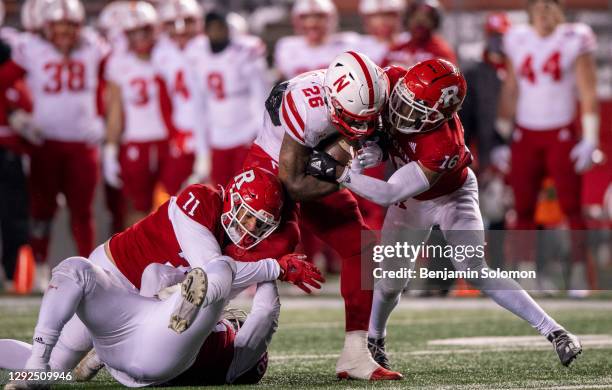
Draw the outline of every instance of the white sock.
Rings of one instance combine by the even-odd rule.
[[[382,289],[375,287],[373,295],[373,302],[369,325],[368,335],[370,338],[379,339],[386,336],[386,328],[390,314],[398,304],[400,300],[401,293],[383,293]]]

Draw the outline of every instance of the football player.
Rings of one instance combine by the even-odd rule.
[[[410,35],[405,41],[399,42],[391,48],[382,63],[382,66],[397,65],[408,67],[422,61],[434,58],[443,58],[453,63],[457,63],[456,56],[449,44],[436,32],[440,27],[442,20],[440,5],[437,0],[418,0],[411,3],[406,11],[407,17],[407,23],[406,27]]]
[[[326,68],[329,64],[338,54],[347,50],[352,50],[358,47],[359,35],[352,33],[335,33],[338,22],[338,16],[336,7],[332,0],[297,0],[294,4],[291,13],[294,30],[296,35],[280,38],[275,47],[274,59],[275,67],[283,80],[290,79],[308,71]]]
[[[31,140],[38,145],[32,150],[30,178],[31,211],[32,217],[31,245],[37,262],[42,265],[46,262],[51,225],[57,206],[56,200],[58,193],[64,193],[70,212],[70,222],[78,253],[85,256],[93,250],[94,231],[92,209],[93,198],[98,176],[98,145],[102,137],[103,123],[97,103],[101,92],[100,83],[101,64],[108,52],[107,48],[98,41],[83,33],[81,29],[85,17],[83,5],[77,0],[46,0],[42,9],[43,25],[43,36],[31,35],[21,40],[13,52],[14,64],[23,74],[27,74],[27,84],[33,96],[34,110],[30,117],[23,116],[21,126],[38,129]],[[45,277],[39,279],[39,287],[44,288]]]
[[[388,81],[382,70],[363,54],[352,52],[345,52],[333,59],[328,69],[306,73],[279,85],[273,89],[266,103],[267,114],[264,119],[264,130],[259,134],[245,162],[245,167],[259,166],[278,174],[294,202],[299,202],[301,221],[324,242],[336,250],[342,258],[341,292],[345,302],[346,322],[346,335],[344,348],[336,366],[337,376],[375,380],[401,378],[401,374],[385,370],[373,361],[367,349],[367,331],[372,294],[361,288],[361,252],[368,249],[374,239],[361,215],[355,198],[347,191],[339,191],[338,185],[320,180],[306,174],[305,165],[312,150],[331,138],[341,135],[354,141],[371,133],[378,122],[380,113],[387,100],[388,92]],[[282,241],[282,234],[270,236],[270,242]]]
[[[31,33],[37,34],[41,33],[44,23],[43,9],[45,1],[43,0],[26,0],[23,4],[21,10],[20,17],[21,21],[21,25],[24,31]]]
[[[101,11],[98,17],[97,24],[97,28],[103,38],[105,39],[115,52],[127,50],[127,43],[125,35],[121,28],[122,20],[129,10],[130,6],[128,1],[113,1],[105,6]]]
[[[407,70],[400,67],[388,68],[387,73],[391,82],[392,90],[384,117],[385,129],[391,134],[387,152],[396,170],[387,182],[360,174],[358,170],[341,166],[325,153],[315,152],[309,162],[309,172],[341,184],[356,193],[379,204],[389,207],[382,230],[382,243],[389,246],[404,241],[417,245],[426,242],[433,226],[438,224],[450,246],[462,245],[485,246],[484,227],[478,203],[478,188],[475,175],[469,167],[472,157],[464,141],[462,125],[457,114],[465,97],[466,85],[464,77],[454,65],[443,59],[433,59],[418,64]],[[467,280],[503,307],[528,322],[552,343],[563,365],[569,365],[582,350],[579,340],[558,324],[511,278],[467,278]],[[410,279],[381,278],[376,281],[369,331],[370,345],[377,362],[388,367],[388,359],[385,352],[386,327],[389,316],[398,303],[402,292]],[[456,270],[470,270],[479,273],[488,266],[483,257],[476,255],[463,259],[451,259]],[[397,270],[401,267],[414,267],[415,263],[405,259],[390,258],[381,263],[384,270]],[[363,166],[375,162],[362,153]],[[379,148],[371,143],[368,148]]]
[[[187,134],[187,140],[182,154],[175,150],[171,150],[171,164],[176,166],[176,171],[189,175],[192,174],[191,182],[201,182],[208,178],[210,167],[209,157],[205,143],[202,115],[198,113],[198,105],[194,96],[195,81],[191,71],[186,48],[197,39],[202,39],[202,9],[195,0],[172,0],[160,3],[158,9],[160,19],[165,33],[160,39],[153,52],[153,59],[166,83],[173,106],[173,122]],[[181,184],[189,178],[185,176],[175,182]],[[224,178],[219,184],[226,184],[231,175]],[[179,188],[167,188],[169,193],[175,193]]]
[[[94,346],[99,359],[119,382],[129,386],[138,386],[166,382],[192,365],[204,340],[218,321],[225,304],[248,286],[281,279],[289,281],[307,292],[324,281],[317,269],[305,261],[302,255],[290,254],[277,259],[268,258],[253,262],[240,262],[222,254],[222,247],[230,243],[246,250],[253,248],[268,237],[279,225],[284,200],[282,184],[274,175],[262,169],[255,168],[244,172],[234,178],[222,192],[199,184],[188,187],[177,197],[172,198],[157,211],[96,249],[89,258],[73,257],[65,260],[54,269],[51,285],[44,296],[30,354],[22,369],[71,369]],[[145,298],[135,289],[143,282],[158,283],[144,271],[153,264],[153,272],[157,272],[155,264],[168,262],[176,266],[194,267],[187,275],[180,289],[181,295],[174,288],[158,293],[164,300]],[[250,329],[268,342],[278,313],[278,299],[276,288],[273,284],[262,288],[266,297],[256,301],[256,309],[261,312],[253,318],[273,318],[272,324],[258,330]],[[245,351],[236,356],[238,364],[253,355]],[[183,279],[183,272],[166,273],[169,279]],[[150,292],[174,283],[166,280],[156,287],[149,287]],[[266,351],[259,345],[255,362]],[[252,368],[252,363],[241,368]]]
[[[497,125],[498,131],[507,139],[512,138],[510,183],[514,190],[517,218],[516,229],[535,230],[534,212],[542,181],[547,174],[553,178],[560,205],[572,231],[586,229],[581,206],[581,175],[593,165],[593,153],[598,146],[600,123],[596,90],[596,68],[593,53],[596,48],[596,37],[588,25],[580,23],[565,23],[560,2],[555,0],[533,0],[528,2],[530,24],[513,26],[504,37],[504,51],[507,57],[508,76],[502,86],[500,116]],[[572,295],[581,296],[588,294],[585,275],[588,256],[585,240],[575,236],[572,241],[571,260],[575,263],[569,288]],[[578,100],[580,104],[582,134],[578,134],[576,125]],[[554,97],[554,104],[541,104],[550,97]],[[595,274],[590,274],[590,285],[594,286]]]
[[[359,6],[359,11],[363,20],[366,35],[362,37],[360,46],[362,52],[367,55],[377,64],[381,64],[389,49],[400,40],[404,40],[408,37],[402,37],[402,20],[406,6],[404,0],[361,0]]]
[[[194,89],[206,111],[204,115],[208,142],[211,152],[211,181],[216,184],[224,183],[241,169],[249,147],[262,128],[261,109],[271,86],[267,78],[266,47],[259,38],[245,34],[231,33],[226,13],[211,11],[205,16],[205,26],[206,38],[191,45],[187,52],[195,78]]]
[[[176,155],[183,153],[187,135],[175,126],[172,117],[172,103],[165,83],[152,59],[153,48],[157,40],[157,14],[152,5],[143,1],[130,3],[130,10],[122,20],[122,27],[128,41],[128,50],[124,52],[114,52],[109,59],[106,67],[107,93],[107,119],[106,140],[103,151],[103,171],[107,183],[117,188],[121,187],[126,198],[131,206],[126,219],[127,224],[131,224],[145,216],[153,208],[153,192],[160,182],[166,191],[177,191],[185,178],[191,174],[192,165],[182,166],[178,169],[172,162],[171,153]]]

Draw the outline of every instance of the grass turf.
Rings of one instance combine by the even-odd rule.
[[[389,328],[387,342],[394,368],[406,374],[402,382],[373,383],[354,381],[339,381],[335,379],[334,368],[337,354],[341,349],[343,338],[343,317],[340,309],[292,308],[283,310],[278,331],[270,348],[271,359],[267,375],[258,388],[289,389],[330,388],[445,388],[478,389],[482,388],[589,389],[612,388],[612,344],[588,346],[570,369],[561,366],[551,347],[538,345],[517,347],[507,346],[431,346],[428,341],[445,338],[495,336],[533,336],[537,333],[526,324],[505,311],[494,309],[461,308],[459,302],[458,307],[448,310],[431,309],[409,310],[400,308],[393,314]],[[608,309],[580,309],[578,303],[571,307],[551,311],[552,316],[576,334],[612,334],[612,311]],[[36,304],[9,307],[0,305],[0,338],[14,338],[26,341],[30,340],[37,313]],[[58,386],[53,388],[116,388],[120,386],[104,370],[93,382],[85,384]],[[6,372],[0,372],[0,383],[6,382]]]

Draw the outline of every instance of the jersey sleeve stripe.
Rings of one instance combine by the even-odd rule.
[[[282,116],[284,121],[289,129],[297,139],[303,143],[304,143],[304,137],[298,132],[290,118],[287,112],[287,105],[285,99],[283,99],[282,112]]]
[[[369,108],[373,108],[375,99],[374,92],[372,76],[371,76],[365,63],[362,58],[353,51],[349,51],[348,53],[355,58],[362,70],[365,75],[368,86],[369,104]]]
[[[301,117],[296,107],[292,94],[291,90],[287,95],[287,99],[289,107],[293,115],[297,121],[299,126],[302,131],[303,133],[305,128],[304,122]]]

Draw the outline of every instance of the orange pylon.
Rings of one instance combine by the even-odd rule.
[[[455,287],[450,295],[453,297],[476,297],[480,296],[480,290],[474,289],[469,285],[465,279],[460,278],[455,281]]]
[[[22,295],[26,295],[32,292],[35,269],[35,264],[33,252],[29,245],[22,245],[19,250],[18,255],[14,278],[14,293]]]

